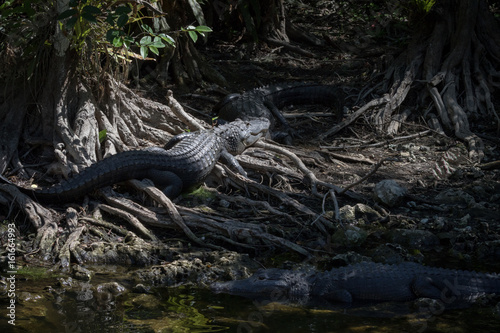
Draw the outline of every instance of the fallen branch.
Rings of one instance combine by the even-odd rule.
[[[352,123],[360,116],[364,113],[373,108],[388,103],[390,100],[388,95],[384,95],[384,97],[373,100],[366,104],[361,108],[355,112],[350,115],[346,120],[342,121],[323,133],[318,136],[318,140],[323,140],[327,137],[335,134]]]

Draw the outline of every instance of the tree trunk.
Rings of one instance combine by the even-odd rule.
[[[289,40],[286,30],[286,17],[285,8],[283,0],[274,0],[270,1],[260,0],[260,8],[262,8],[262,20],[258,30],[260,36],[265,39],[271,39],[288,42]]]
[[[165,144],[172,135],[182,132],[185,126],[167,106],[141,98],[109,75],[104,74],[102,80],[97,80],[88,73],[82,73],[77,70],[80,60],[79,55],[69,49],[69,42],[56,20],[52,20],[53,28],[53,47],[47,57],[46,65],[36,77],[41,80],[35,82],[35,77],[27,84],[22,76],[16,75],[8,78],[9,86],[2,86],[0,112],[0,172],[4,173],[11,166],[14,174],[31,179],[36,172],[24,164],[37,164],[46,160],[52,161],[41,175],[49,174],[65,178],[107,155],[153,142],[159,145]],[[40,249],[42,254],[49,256],[53,251],[59,222],[54,211],[47,209],[14,189],[1,187],[0,202],[13,202],[17,204],[38,232],[35,247]],[[67,10],[67,2],[60,1],[57,13]],[[24,158],[18,157],[22,151]],[[104,140],[101,133],[106,133]]]
[[[451,133],[468,144],[470,157],[476,160],[482,160],[484,147],[480,138],[471,131],[469,120],[487,117],[493,119],[500,130],[500,119],[492,101],[492,89],[499,88],[498,79],[498,70],[500,29],[497,22],[492,15],[485,0],[472,1],[466,0],[444,0],[437,2],[430,12],[415,30],[416,34],[408,47],[386,72],[384,87],[391,87],[381,93],[385,95],[385,102],[381,103],[369,102],[365,111],[371,111],[373,120],[378,130],[393,135],[388,129],[399,128],[391,123],[398,120],[397,112],[408,96],[418,96],[415,101],[409,101],[413,112],[422,111],[424,116],[435,130],[442,133]],[[322,139],[337,132],[354,119],[348,119],[321,136]],[[359,117],[360,112],[356,112],[352,117]],[[439,125],[435,120],[440,119]],[[422,82],[426,84],[416,84]]]

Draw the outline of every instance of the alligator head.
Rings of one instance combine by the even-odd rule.
[[[218,282],[211,285],[211,289],[217,293],[225,293],[255,298],[260,298],[271,301],[287,302],[291,301],[296,302],[308,298],[310,288],[310,284],[307,279],[308,275],[303,271],[293,271],[273,268],[260,270],[250,277],[246,279],[224,282]]]
[[[261,138],[267,135],[270,125],[270,121],[265,118],[254,118],[250,120],[242,120],[238,119],[232,122],[219,126],[218,130],[228,152],[233,155],[237,155],[243,152],[248,147],[252,145]]]

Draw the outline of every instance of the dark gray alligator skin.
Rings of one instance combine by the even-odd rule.
[[[254,89],[241,94],[231,94],[227,96],[213,108],[214,113],[218,115],[220,119],[227,121],[232,121],[236,119],[248,119],[252,117],[263,117],[271,120],[271,129],[273,126],[275,116],[282,122],[287,124],[277,109],[290,105],[313,104],[321,104],[329,106],[333,106],[339,109],[342,105],[343,101],[343,93],[339,88],[334,86],[311,83],[285,83],[274,85],[266,86]]]
[[[184,189],[201,182],[205,179],[221,156],[236,164],[235,159],[230,156],[239,154],[266,134],[270,124],[268,119],[254,119],[246,121],[239,120],[204,131],[181,134],[175,137],[166,145],[166,149],[156,147],[147,149],[122,152],[104,159],[86,168],[82,172],[67,180],[51,187],[40,189],[20,189],[37,200],[48,202],[68,202],[83,196],[92,190],[130,179],[150,179],[170,197],[175,197]]]
[[[500,275],[495,273],[480,273],[468,271],[429,267],[414,263],[404,263],[396,265],[388,265],[373,263],[361,263],[343,267],[320,273],[277,269],[265,269],[258,271],[248,279],[214,283],[211,288],[216,292],[227,293],[257,298],[273,297],[272,295],[284,295],[290,300],[316,297],[331,301],[349,303],[356,301],[408,301],[423,297],[441,300],[444,304],[458,303],[471,303],[484,294],[500,294]]]

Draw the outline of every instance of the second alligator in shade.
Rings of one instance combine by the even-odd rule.
[[[459,305],[472,303],[483,295],[492,294],[500,295],[500,275],[495,273],[480,273],[469,271],[429,267],[415,263],[407,262],[395,265],[390,265],[374,263],[361,263],[333,269],[325,272],[310,272],[298,270],[272,269],[264,269],[257,271],[254,275],[247,279],[216,283],[212,284],[212,290],[218,293],[226,293],[264,300],[305,303],[312,299],[317,299],[342,303],[352,303],[358,301],[408,301],[420,298],[429,298],[442,301],[445,306]]]
[[[277,118],[288,130],[289,126],[279,110],[281,107],[292,105],[317,104],[325,105],[341,111],[343,100],[343,93],[338,87],[331,85],[325,85],[314,83],[283,83],[256,88],[240,94],[229,94],[216,105],[213,109],[214,113],[218,115],[219,119],[226,121],[232,121],[236,119],[249,119],[253,117],[263,117],[271,120],[271,130]]]

